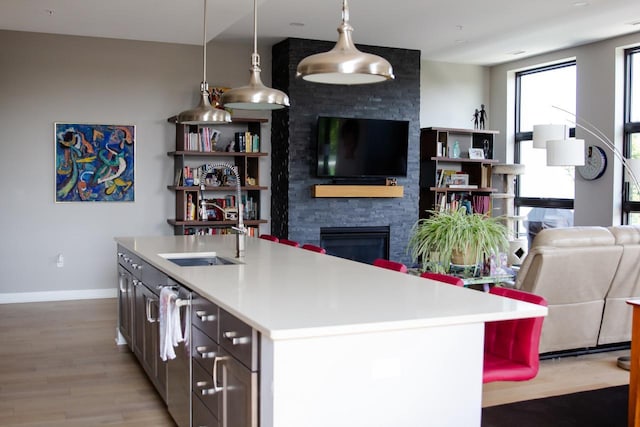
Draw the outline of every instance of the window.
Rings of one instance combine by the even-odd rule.
[[[625,51],[625,97],[624,156],[630,159],[640,159],[640,47],[636,47]],[[630,183],[625,185],[625,191],[623,207],[623,211],[626,223],[640,225],[640,190],[634,185]]]
[[[546,165],[546,150],[533,148],[531,139],[534,124],[565,124],[567,115],[552,108],[557,106],[575,114],[576,96],[576,63],[573,61],[565,63],[523,71],[516,74],[516,119],[515,161],[525,165],[525,173],[518,177],[515,204],[520,215],[526,217],[518,231],[519,235],[528,234],[530,242],[540,229],[573,225],[573,204],[575,188],[575,167],[550,167]],[[576,132],[572,128],[571,135]]]

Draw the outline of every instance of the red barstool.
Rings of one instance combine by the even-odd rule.
[[[275,236],[267,234],[263,234],[259,236],[259,238],[267,240],[278,243],[279,241],[279,239]]]
[[[303,244],[302,247],[302,249],[304,249],[316,252],[322,254],[326,254],[326,250],[323,248],[322,247],[310,244]]]
[[[379,267],[388,269],[396,271],[403,273],[407,273],[407,267],[403,264],[399,262],[392,261],[380,258],[374,260],[373,265]]]
[[[295,247],[299,247],[300,246],[298,242],[287,239],[279,239],[279,243]]]

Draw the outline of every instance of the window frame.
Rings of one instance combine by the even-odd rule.
[[[633,66],[632,55],[640,55],[640,45],[624,50],[624,68],[625,72],[624,83],[624,115],[623,138],[623,156],[628,159],[631,155],[631,134],[640,133],[640,122],[632,122],[631,119],[631,91],[633,83],[640,84],[640,79],[634,82],[632,78],[633,76]],[[624,224],[629,224],[629,215],[633,213],[640,213],[640,201],[629,201],[630,193],[630,183],[623,182],[623,187],[622,220]],[[636,72],[636,76],[640,76],[640,72]]]
[[[533,139],[533,131],[522,132],[520,129],[521,123],[521,77],[542,72],[550,71],[570,66],[577,67],[576,59],[538,67],[516,72],[515,77],[515,117],[514,162],[520,164],[521,158],[521,142]],[[520,177],[516,177],[514,204],[517,210],[521,207],[570,209],[574,209],[574,199],[560,198],[536,197],[520,197]],[[569,137],[575,137],[575,127],[571,127],[569,133]]]

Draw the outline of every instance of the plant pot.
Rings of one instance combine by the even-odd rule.
[[[457,250],[453,250],[451,257],[451,263],[456,265],[463,266],[474,266],[476,263],[476,256],[472,252],[468,250],[463,251]]]

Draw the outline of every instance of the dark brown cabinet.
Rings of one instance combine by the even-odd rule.
[[[192,413],[193,426],[258,427],[258,386],[259,364],[258,356],[259,336],[255,330],[239,319],[212,303],[194,294],[192,302]]]
[[[494,138],[498,131],[486,130],[472,130],[448,128],[433,127],[421,129],[420,140],[420,186],[419,202],[420,218],[427,217],[427,210],[437,210],[458,206],[459,202],[466,200],[472,201],[474,210],[490,209],[490,194],[496,191],[492,186],[491,173],[491,165],[498,162],[493,157]],[[460,177],[460,182],[447,181],[453,176]]]
[[[235,183],[227,184],[224,180],[211,179],[225,171],[202,171],[203,165],[221,163],[237,167],[239,176],[243,201],[243,217],[250,235],[256,234],[256,227],[268,221],[262,219],[260,209],[262,194],[268,187],[260,184],[260,160],[269,154],[260,151],[259,143],[261,124],[267,122],[267,119],[255,118],[234,118],[231,124],[208,126],[176,124],[176,150],[168,153],[174,160],[174,183],[167,188],[175,192],[175,217],[167,220],[174,228],[174,234],[219,234],[236,223],[232,212],[227,213],[208,205],[209,212],[204,219],[199,204],[204,199],[223,208],[237,207]],[[206,145],[190,143],[190,135],[195,135],[197,140],[209,139],[211,134],[219,131],[223,134],[221,142],[214,148],[212,144]],[[256,145],[245,143],[234,148],[237,151],[225,151],[228,144],[236,145],[235,140],[241,137],[248,141],[252,138],[248,135],[257,136]],[[194,177],[190,175],[193,171],[201,175]],[[169,122],[176,122],[171,117]]]

